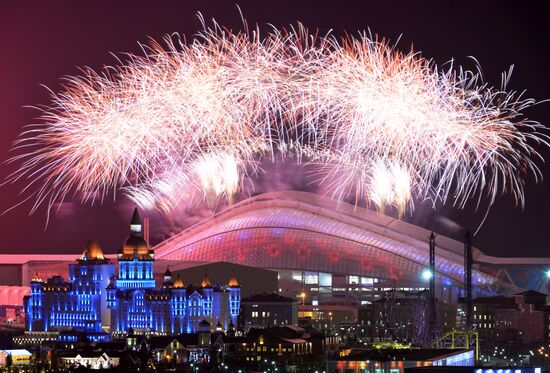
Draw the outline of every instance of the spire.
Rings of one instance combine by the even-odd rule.
[[[236,277],[234,273],[233,272],[232,276],[229,281],[227,286],[230,287],[240,287],[240,286]]]
[[[89,260],[105,260],[105,258],[101,247],[97,240],[90,240],[86,245],[82,254],[80,258],[80,260],[84,261]]]
[[[122,257],[125,260],[136,260],[145,261],[154,260],[154,255],[153,250],[150,249],[143,236],[143,227],[141,218],[137,208],[135,208],[130,223],[130,234],[124,245],[119,253],[119,261]]]
[[[172,282],[172,274],[168,266],[167,267],[165,273],[164,272],[164,277],[163,282],[164,286],[167,286],[171,284]]]
[[[175,288],[184,288],[184,283],[179,274],[178,273],[178,277],[175,282],[173,286]]]
[[[135,207],[131,220],[130,224],[133,225],[140,225],[142,224],[142,220],[139,214],[137,207]]]
[[[212,287],[212,285],[208,277],[207,273],[206,272],[201,282],[201,287],[204,288],[208,287]]]
[[[133,235],[140,236],[143,234],[142,227],[142,220],[139,214],[137,207],[134,210],[130,223],[130,228],[132,236]]]

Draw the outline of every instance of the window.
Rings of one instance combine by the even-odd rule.
[[[328,286],[328,287],[332,286],[332,275],[328,273],[319,273],[319,285],[322,286]]]
[[[252,317],[254,318],[258,317],[258,311],[252,311]]]
[[[305,284],[313,285],[317,285],[319,281],[319,278],[318,273],[312,272],[307,272],[306,271],[304,280]]]
[[[359,284],[359,277],[357,276],[348,276],[348,284]]]
[[[361,285],[373,285],[374,283],[373,279],[371,278],[361,277]]]

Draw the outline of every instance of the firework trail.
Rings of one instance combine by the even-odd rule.
[[[519,204],[524,204],[523,190],[525,175],[541,176],[534,160],[541,157],[534,146],[548,143],[543,125],[522,117],[523,110],[537,103],[514,92],[493,88],[483,83],[479,73],[449,67],[445,72],[415,52],[404,53],[365,33],[340,39],[330,35],[323,37],[310,34],[302,25],[286,30],[273,29],[263,37],[258,28],[234,33],[214,23],[188,43],[182,37],[168,36],[163,44],[151,41],[142,56],[128,55],[126,60],[99,73],[86,69],[81,76],[71,78],[61,93],[52,93],[52,105],[43,111],[41,124],[29,127],[15,144],[18,154],[10,160],[20,166],[6,181],[26,183],[22,193],[34,201],[32,212],[45,203],[48,207],[74,195],[90,202],[120,190],[143,207],[167,211],[198,198],[213,204],[217,198],[231,199],[246,178],[254,177],[259,159],[289,158],[318,167],[318,181],[325,184],[334,198],[343,199],[352,195],[369,200],[381,209],[394,205],[401,213],[411,205],[412,195],[463,207],[467,200],[486,197],[491,205],[499,193],[510,192]]]

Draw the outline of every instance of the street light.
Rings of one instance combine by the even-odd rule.
[[[305,303],[305,298],[306,296],[305,292],[302,292],[300,295],[300,296],[302,299],[302,305],[306,304]]]
[[[432,273],[430,269],[425,269],[422,273],[422,278],[425,280],[429,280],[431,279],[433,274]]]
[[[546,272],[546,277],[549,278],[550,278],[550,270],[549,268]]]

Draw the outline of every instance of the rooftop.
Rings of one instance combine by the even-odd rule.
[[[279,302],[283,303],[290,302],[296,302],[298,301],[292,298],[282,296],[276,293],[262,293],[260,294],[254,294],[248,297],[244,298],[241,299],[241,303],[252,302]]]
[[[349,361],[364,361],[368,360],[373,361],[393,361],[397,360],[416,361],[423,361],[438,360],[442,358],[467,352],[469,350],[445,349],[359,349],[355,350],[352,350],[349,355],[330,359],[328,360]]]

